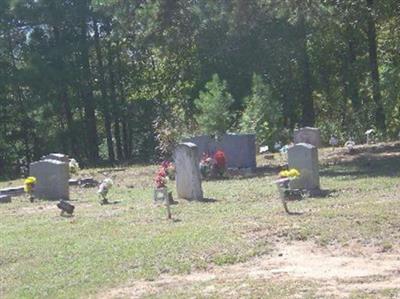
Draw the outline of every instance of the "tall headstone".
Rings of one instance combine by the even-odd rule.
[[[44,156],[43,155],[42,160],[55,160],[60,161],[65,163],[69,163],[69,157],[66,155],[59,153],[51,153],[46,156]]]
[[[320,147],[321,145],[321,137],[320,130],[319,128],[307,127],[303,127],[305,128],[295,129],[294,132],[294,143],[296,144],[301,143],[305,143],[310,144],[316,147]]]
[[[61,200],[59,199],[68,200],[69,198],[69,167],[68,163],[63,162],[56,160],[42,160],[30,164],[30,176],[36,177],[37,181],[35,185],[34,192],[34,196],[40,198],[52,200]]]
[[[291,181],[291,188],[297,189],[316,190],[320,188],[319,170],[318,159],[318,151],[316,147],[310,144],[301,143],[293,146],[289,147],[288,152],[288,164],[289,168],[295,168],[300,171],[300,176],[298,179]]]
[[[176,183],[177,193],[179,198],[191,200],[203,200],[203,194],[201,180],[201,176],[199,166],[199,160],[198,147],[193,143],[186,142],[188,143],[182,143],[178,145],[175,151]]]

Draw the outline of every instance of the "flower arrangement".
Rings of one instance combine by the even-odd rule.
[[[99,186],[98,191],[97,191],[101,198],[102,198],[102,202],[103,204],[107,204],[108,202],[107,195],[109,191],[113,185],[113,180],[109,178],[105,178]]]
[[[33,190],[35,185],[37,181],[38,180],[34,177],[33,176],[26,178],[24,181],[24,190],[29,196],[30,201],[33,202],[34,197],[33,194]]]
[[[286,170],[283,170],[279,172],[279,179],[275,181],[276,184],[278,188],[279,192],[285,211],[289,214],[291,213],[288,208],[287,203],[289,201],[299,200],[303,198],[303,195],[302,190],[296,189],[291,189],[289,185],[290,181],[295,179],[299,177],[301,173],[296,169],[294,168]]]
[[[216,173],[221,176],[223,176],[226,170],[226,159],[225,154],[222,150],[218,150],[215,154],[214,156],[214,160],[216,161],[215,165],[214,165]]]
[[[161,169],[162,167],[166,173],[166,174],[170,180],[175,180],[175,177],[176,171],[174,163],[166,160],[167,161],[163,161],[161,165]]]
[[[165,188],[167,187],[168,179],[167,173],[165,169],[161,166],[157,172],[155,178],[155,184],[157,189]]]
[[[356,145],[352,138],[351,137],[348,141],[347,140],[345,144],[344,144],[350,154],[351,153],[354,151],[355,144]]]
[[[78,162],[74,159],[73,158],[69,160],[69,170],[71,174],[76,174],[80,169]]]
[[[209,177],[213,168],[216,163],[216,161],[206,153],[203,153],[201,160],[199,165],[201,174],[204,179]]]
[[[279,172],[279,177],[282,178],[287,178],[292,179],[296,178],[300,176],[300,172],[297,169],[293,168],[288,170],[283,170]]]

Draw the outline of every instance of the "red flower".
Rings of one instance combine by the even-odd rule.
[[[224,152],[220,150],[219,150],[215,153],[214,158],[216,162],[217,167],[221,169],[224,169],[226,164],[226,158]]]

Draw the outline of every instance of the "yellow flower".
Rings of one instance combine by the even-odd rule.
[[[29,177],[24,180],[24,191],[27,192],[27,193],[32,191],[33,186],[36,182],[37,181],[35,177]]]
[[[281,177],[288,177],[289,175],[289,171],[285,170],[284,170],[280,172],[279,175]]]
[[[300,172],[296,169],[292,168],[294,169],[290,169],[288,175],[290,177],[296,177],[300,176]]]
[[[279,173],[279,177],[284,178],[288,178],[288,177],[292,178],[300,176],[300,172],[296,169],[292,168],[294,169],[286,170],[284,170]]]

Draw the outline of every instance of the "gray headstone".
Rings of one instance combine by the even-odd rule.
[[[295,129],[294,132],[294,143],[296,144],[301,143],[305,143],[310,144],[316,147],[321,147],[321,137],[320,130],[319,128],[307,127],[303,127],[305,128]]]
[[[256,168],[256,136],[253,134],[224,134],[219,141],[206,135],[198,136],[185,140],[185,142],[190,142],[196,144],[198,147],[199,160],[203,153],[213,154],[219,149],[225,152],[226,160],[226,166],[229,168],[249,168],[253,169]]]
[[[291,188],[296,189],[301,189],[314,190],[320,188],[319,172],[318,157],[318,151],[316,147],[310,144],[300,143],[288,148],[288,164],[289,168],[295,168],[300,171],[300,177],[297,179],[291,182]]]
[[[34,188],[34,195],[35,197],[53,200],[61,200],[59,199],[68,200],[69,198],[69,164],[56,160],[42,160],[30,164],[30,176],[36,177],[37,181]]]
[[[177,146],[175,152],[176,178],[176,185],[178,197],[181,198],[191,200],[203,200],[203,194],[201,182],[201,176],[199,166],[199,159],[198,148],[195,144],[191,143],[182,143]]]
[[[46,156],[43,156],[41,160],[55,160],[67,163],[69,163],[69,157],[66,155],[59,153],[51,153]]]

